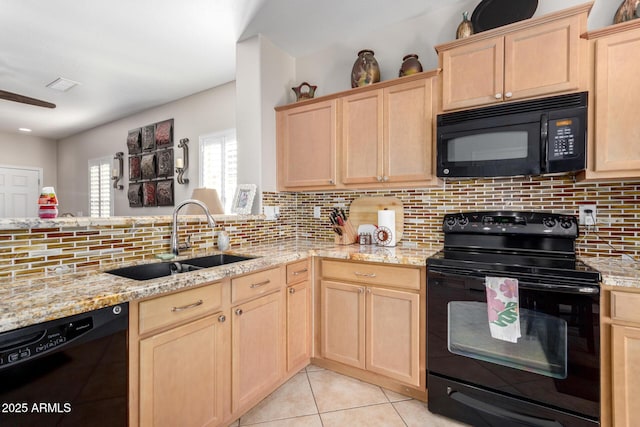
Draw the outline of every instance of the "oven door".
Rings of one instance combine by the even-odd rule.
[[[450,385],[446,387],[448,396],[455,400],[470,398],[472,403],[478,400],[471,397],[476,390],[485,390],[488,399],[491,395],[501,396],[508,401],[525,401],[538,406],[569,413],[595,422],[599,417],[600,360],[599,355],[599,289],[597,285],[572,285],[568,283],[549,283],[533,277],[510,276],[519,279],[519,318],[521,337],[514,343],[492,338],[488,321],[485,279],[491,273],[443,266],[428,266],[428,361],[430,405],[437,393],[432,388],[431,378],[450,380],[475,391],[466,393]],[[500,277],[511,275],[502,271]],[[534,409],[532,413],[540,413],[539,409]]]

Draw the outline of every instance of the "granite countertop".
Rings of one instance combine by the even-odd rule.
[[[425,266],[425,260],[438,249],[385,248],[374,246],[337,246],[332,243],[298,240],[293,240],[279,243],[235,248],[225,252],[233,254],[257,257],[251,260],[149,280],[139,281],[115,276],[102,271],[125,266],[114,265],[103,270],[90,270],[18,279],[0,287],[0,332],[126,302],[199,285],[228,277],[283,264],[312,256],[316,256],[363,261]],[[211,254],[206,252],[181,257],[176,260]]]
[[[608,257],[582,257],[581,260],[591,267],[599,271],[602,276],[602,285],[609,287],[621,287],[634,288],[640,291],[640,263],[632,260]]]

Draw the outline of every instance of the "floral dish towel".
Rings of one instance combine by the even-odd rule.
[[[516,343],[521,336],[519,316],[518,295],[518,279],[499,277],[486,277],[485,282],[487,301],[487,306],[488,318],[491,336],[496,339]]]

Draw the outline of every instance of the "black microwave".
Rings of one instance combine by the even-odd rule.
[[[437,115],[437,176],[444,178],[467,178],[572,173],[586,168],[587,113],[587,91],[571,94],[491,106],[477,109]]]

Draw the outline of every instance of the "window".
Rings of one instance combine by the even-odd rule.
[[[107,217],[113,215],[113,189],[111,183],[111,168],[112,162],[111,157],[110,156],[89,160],[89,216],[94,217]]]
[[[235,130],[225,131],[225,132],[202,136],[199,138],[200,152],[200,168],[200,187],[211,188],[216,189],[226,212],[230,212],[232,201],[237,184],[237,144]]]

